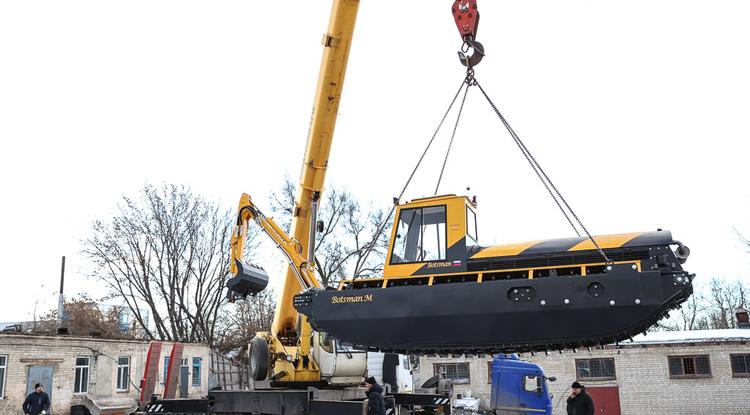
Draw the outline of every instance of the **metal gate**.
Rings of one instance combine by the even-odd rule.
[[[621,415],[620,401],[619,396],[619,388],[616,386],[609,386],[607,387],[590,387],[585,390],[591,395],[594,402],[596,411],[595,412],[596,415]]]
[[[179,384],[180,394],[180,398],[188,398],[189,394],[189,384],[190,380],[189,375],[189,366],[180,366],[180,379]]]

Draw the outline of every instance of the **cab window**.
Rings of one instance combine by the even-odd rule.
[[[476,214],[472,209],[467,206],[466,209],[467,236],[467,237],[476,244],[478,243],[477,230]],[[469,245],[469,241],[467,241],[467,245]]]
[[[432,206],[430,207],[406,209],[401,210],[397,226],[393,250],[390,262],[393,264],[442,260],[446,259],[446,206]]]
[[[409,357],[405,355],[403,355],[402,358],[402,367],[406,370],[411,370]]]
[[[329,353],[333,353],[333,339],[325,332],[320,332],[320,344],[323,350],[324,350]]]
[[[542,388],[541,385],[541,378],[536,376],[530,376],[528,375],[523,378],[524,385],[523,386],[525,391],[530,392],[537,393],[541,393]]]

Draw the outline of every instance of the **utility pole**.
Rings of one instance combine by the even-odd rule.
[[[58,310],[58,327],[62,327],[63,322],[64,318],[64,283],[65,265],[65,261],[66,257],[62,256],[61,266],[60,287],[59,291]]]

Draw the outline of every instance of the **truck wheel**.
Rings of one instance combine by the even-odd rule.
[[[250,343],[249,359],[250,373],[251,376],[254,380],[259,381],[265,380],[268,374],[270,358],[268,344],[264,338],[260,337],[255,337]]]

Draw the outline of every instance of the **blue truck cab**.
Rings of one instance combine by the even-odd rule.
[[[490,408],[498,415],[512,414],[517,415],[521,414],[536,415],[543,414],[552,415],[552,398],[548,390],[547,379],[554,381],[555,379],[546,377],[542,368],[538,365],[531,362],[520,360],[517,354],[500,354],[493,359],[491,378],[491,401]]]

